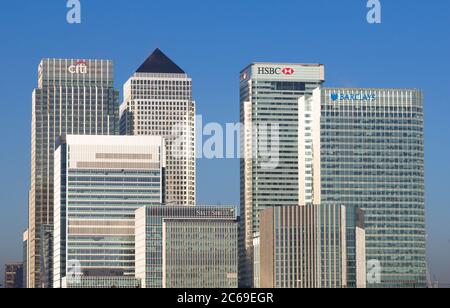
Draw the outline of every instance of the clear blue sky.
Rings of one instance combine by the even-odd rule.
[[[230,0],[224,1],[82,0],[82,25],[67,25],[65,0],[30,1],[24,0],[1,2],[0,19],[0,99],[2,110],[0,125],[2,136],[0,151],[0,264],[21,259],[21,234],[27,223],[27,191],[29,186],[30,154],[31,93],[37,82],[37,66],[42,57],[105,58],[114,60],[116,68],[116,87],[122,90],[122,84],[154,48],[159,47],[193,77],[198,113],[204,115],[204,121],[235,122],[239,120],[239,71],[252,61],[318,62],[326,65],[327,86],[396,87],[411,87],[423,89],[426,100],[426,160],[427,216],[431,273],[444,282],[450,283],[450,204],[449,200],[450,114],[450,2],[445,0],[424,1],[410,0],[382,0],[383,24],[370,26],[366,21],[366,0],[306,0],[258,1]],[[239,165],[237,160],[200,161],[198,163],[198,199],[200,203],[239,204]]]

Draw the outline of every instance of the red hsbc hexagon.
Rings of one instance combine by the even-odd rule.
[[[283,74],[288,75],[293,75],[295,73],[294,69],[290,68],[284,68],[282,71]]]

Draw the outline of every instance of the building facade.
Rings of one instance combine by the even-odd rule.
[[[253,246],[254,255],[253,260],[253,288],[261,288],[260,278],[261,276],[261,268],[260,241],[260,235],[261,234],[257,233],[254,235]]]
[[[227,207],[210,207],[161,206],[159,207],[142,207],[136,211],[136,278],[142,279],[143,287],[148,288],[238,288],[238,223],[236,219],[236,209]]]
[[[312,174],[313,199],[325,204],[343,204],[361,207],[366,212],[367,256],[367,263],[376,265],[376,270],[380,275],[368,276],[368,287],[426,287],[426,254],[424,188],[424,161],[423,106],[422,94],[419,90],[403,89],[353,89],[326,88],[315,90],[312,97],[302,99],[300,136],[309,135],[300,146],[302,152],[300,162],[310,158],[310,168],[302,168]],[[300,190],[309,189],[304,184]]]
[[[251,65],[241,73],[241,118],[244,128],[242,133],[241,196],[243,244],[241,248],[241,286],[251,286],[251,266],[253,257],[257,256],[252,249],[254,236],[259,232],[259,212],[267,206],[280,206],[303,204],[342,205],[359,207],[366,212],[367,254],[367,264],[376,264],[380,275],[369,278],[368,287],[426,287],[426,258],[424,190],[424,150],[423,99],[420,91],[412,89],[322,89],[323,67],[263,63]],[[263,126],[264,122],[269,126],[277,126],[278,132]]]
[[[54,264],[53,279],[54,287],[86,286],[97,281],[116,283],[133,283],[135,271],[135,210],[142,206],[159,205],[164,203],[165,144],[163,138],[147,136],[79,136],[69,135],[60,139],[55,155],[55,200],[54,249]]]
[[[125,276],[121,277],[109,276],[99,276],[87,277],[85,276],[75,281],[70,281],[65,277],[62,281],[62,288],[67,289],[133,289],[142,288],[141,280],[130,276],[130,277]]]
[[[255,275],[255,281],[259,281],[259,287],[264,288],[347,288],[352,287],[364,288],[366,283],[364,214],[362,210],[352,207],[325,205],[308,205],[304,206],[280,206],[263,209],[260,215],[259,256],[259,276]]]
[[[27,288],[28,284],[27,282],[28,276],[28,274],[27,274],[29,270],[28,263],[29,245],[28,244],[28,230],[25,230],[23,234],[23,287],[26,288]]]
[[[241,167],[241,230],[244,240],[241,248],[240,285],[244,287],[251,287],[253,282],[253,244],[254,234],[259,232],[259,212],[267,207],[276,206],[298,205],[300,200],[299,191],[299,151],[298,147],[299,115],[299,99],[304,96],[312,95],[313,90],[321,86],[325,79],[324,65],[318,64],[256,63],[249,66],[241,72],[240,85],[240,98],[241,122],[245,126],[241,135],[241,148],[242,152]]]
[[[109,135],[118,133],[118,91],[113,88],[113,65],[111,61],[107,60],[48,59],[44,59],[39,65],[38,72],[38,87],[33,91],[32,100],[31,163],[31,183],[29,207],[29,224],[28,287],[50,287],[45,283],[52,278],[48,277],[42,281],[41,276],[49,272],[48,267],[52,260],[43,260],[45,251],[49,251],[50,247],[45,247],[43,237],[49,238],[53,236],[48,232],[53,229],[53,165],[56,139],[63,134]]]
[[[192,81],[187,74],[158,49],[138,68],[134,75],[124,84],[124,101],[120,109],[121,118],[120,129],[122,135],[148,135],[163,136],[166,140],[167,149],[166,196],[167,204],[195,206],[196,202],[196,169],[195,106],[192,96]]]
[[[15,289],[20,288],[24,288],[23,279],[23,263],[10,263],[12,264],[5,264],[5,269],[4,288],[11,288]]]
[[[366,215],[367,261],[381,266],[380,271],[382,277],[369,279],[369,287],[405,288],[426,287],[426,240],[424,186],[424,123],[423,100],[421,91],[412,89],[393,89],[327,88],[315,93],[310,104],[312,108],[321,108],[312,119],[320,129],[320,152],[316,153],[314,170],[319,174],[320,199],[322,204],[341,204],[358,206],[365,210]]]
[[[40,240],[41,244],[40,265],[40,272],[41,276],[40,281],[42,286],[46,288],[53,288],[52,278],[53,276],[53,224],[51,225],[46,225],[42,226]]]

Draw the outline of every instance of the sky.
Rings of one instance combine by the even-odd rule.
[[[153,50],[159,47],[192,77],[198,114],[203,115],[203,122],[239,122],[239,71],[253,61],[266,61],[298,63],[321,63],[326,65],[326,86],[347,87],[402,87],[422,89],[425,97],[426,129],[426,197],[428,237],[428,255],[431,278],[450,285],[450,203],[449,199],[450,149],[450,39],[450,2],[445,0],[422,1],[412,0],[382,0],[382,23],[377,25],[366,23],[366,0],[291,0],[269,1],[232,0],[222,1],[192,0],[188,1],[130,0],[82,0],[82,24],[70,25],[66,20],[66,0],[31,1],[27,0],[15,0],[2,2],[0,12],[0,102],[2,109],[0,128],[2,139],[0,149],[0,273],[3,281],[3,263],[22,259],[22,233],[27,227],[27,196],[30,183],[31,93],[37,85],[37,68],[41,58],[92,58],[113,59],[115,66],[115,86],[122,91],[122,85]],[[198,204],[239,204],[239,162],[235,159],[212,160],[200,159],[198,163]]]

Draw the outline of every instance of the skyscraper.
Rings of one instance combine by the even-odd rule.
[[[69,136],[61,138],[55,153],[55,187],[54,272],[54,287],[98,287],[102,285],[132,286],[139,285],[135,281],[135,212],[139,207],[161,205],[163,202],[165,158],[163,138],[150,136]],[[72,281],[74,272],[79,274],[78,281]]]
[[[41,260],[52,248],[44,246],[44,239],[52,238],[51,231],[53,227],[53,169],[55,142],[58,137],[65,134],[108,135],[118,133],[118,91],[113,88],[113,63],[108,60],[47,59],[43,59],[39,66],[38,73],[38,86],[33,92],[32,101],[31,176],[31,184],[29,208],[29,224],[28,287],[49,287],[48,283],[51,279],[51,274],[46,266],[51,265],[51,260]]]
[[[240,258],[244,263],[241,285],[249,285],[251,274],[251,257],[259,254],[251,252],[254,236],[259,234],[259,212],[266,206],[309,204],[321,204],[326,206],[338,204],[363,208],[366,219],[366,260],[375,274],[368,277],[368,287],[426,287],[426,260],[424,182],[424,143],[423,100],[420,90],[409,89],[322,89],[323,67],[285,65],[279,64],[260,64],[251,66],[241,73],[241,119],[245,125],[242,135],[241,196],[243,230],[245,239]],[[260,126],[265,122],[269,125],[278,127],[279,132]],[[297,87],[305,90],[303,95]],[[287,82],[294,77],[294,82]]]
[[[325,79],[324,66],[318,64],[253,63],[241,72],[240,85],[240,99],[241,121],[244,125],[241,142],[243,154],[241,162],[241,229],[243,241],[241,249],[240,282],[241,286],[250,287],[253,282],[252,270],[253,266],[253,245],[254,235],[259,232],[259,212],[267,207],[276,206],[299,205],[299,168],[298,164],[299,154],[298,144],[299,118],[299,99],[305,95],[311,95],[313,90],[321,86]]]
[[[120,129],[122,135],[148,135],[163,136],[167,141],[166,201],[169,204],[195,206],[196,202],[196,164],[195,141],[195,103],[192,98],[192,81],[183,70],[157,48],[139,68],[134,75],[124,84],[124,101],[120,109],[121,118]]]
[[[312,161],[312,165],[301,168],[312,174],[312,181],[301,186],[301,192],[311,189],[306,185],[311,185],[314,199],[323,204],[342,204],[361,207],[365,211],[366,221],[367,261],[377,266],[376,270],[382,275],[378,278],[373,276],[368,282],[368,287],[426,287],[426,256],[424,182],[424,134],[423,99],[420,91],[412,89],[394,89],[327,88],[315,90],[313,97],[302,99],[300,136],[306,136],[300,146],[300,164],[306,159]]]

